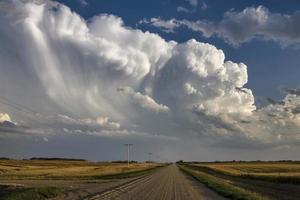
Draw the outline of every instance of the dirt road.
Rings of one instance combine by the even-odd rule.
[[[225,199],[214,192],[203,186],[192,178],[184,174],[180,171],[176,165],[169,165],[171,166],[165,167],[150,175],[139,178],[124,184],[108,190],[107,191],[86,199],[89,200],[114,199],[117,200],[182,200],[220,200]]]

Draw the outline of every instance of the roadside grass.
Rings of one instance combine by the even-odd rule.
[[[285,183],[296,184],[300,184],[300,164],[291,162],[292,163],[286,162],[288,163],[272,162],[268,163],[262,162],[255,162],[251,163],[208,163],[192,164],[194,163],[188,164],[194,168],[198,168],[199,170],[207,172],[211,174],[215,173],[227,175],[234,177],[238,177],[252,179],[268,181],[272,182]]]
[[[137,172],[139,173],[142,171],[162,166],[162,164],[157,164],[153,163],[149,164],[143,163],[131,163],[128,168],[127,163],[98,163],[83,161],[75,161],[53,160],[49,161],[43,160],[0,160],[0,180],[67,180],[77,180],[96,179],[106,177],[112,177],[114,176],[119,177],[124,176],[126,177]]]
[[[42,160],[28,160],[24,161],[16,160],[0,160],[0,182],[11,181],[24,180],[28,181],[45,180],[49,181],[54,180],[72,181],[73,180],[87,180],[112,179],[128,178],[143,175],[151,172],[158,168],[165,166],[165,164],[147,163],[131,163],[128,168],[127,163],[95,163],[83,161],[77,161],[55,160],[48,161]],[[46,187],[38,187],[30,188],[18,186],[13,186],[9,183],[6,185],[0,185],[0,200],[41,200],[55,197],[65,192],[65,187],[59,188],[55,185],[51,184]]]
[[[114,179],[129,178],[137,176],[140,176],[151,172],[159,168],[166,166],[167,165],[156,165],[158,166],[154,166],[146,169],[134,171],[129,172],[125,172],[116,174],[100,176],[96,176],[92,178],[99,179]]]
[[[39,188],[25,188],[15,189],[1,196],[0,195],[0,200],[42,200],[50,198],[53,198],[61,194],[63,194],[64,190],[60,188],[52,187],[43,187]]]
[[[203,172],[193,170],[187,167],[182,165],[178,165],[181,170],[186,173],[190,175],[202,183],[209,188],[215,191],[221,195],[227,198],[235,200],[269,200],[269,198],[263,196],[257,193],[238,187],[234,185],[229,181],[207,174]]]

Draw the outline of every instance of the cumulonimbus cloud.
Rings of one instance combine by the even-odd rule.
[[[298,45],[300,41],[300,29],[298,25],[300,18],[300,13],[299,11],[289,14],[272,13],[265,6],[260,6],[256,7],[248,7],[239,12],[231,10],[226,12],[221,20],[217,22],[209,21],[203,19],[195,21],[171,19],[172,20],[163,20],[159,18],[153,18],[149,20],[144,20],[144,22],[156,27],[161,28],[165,31],[174,32],[177,27],[184,26],[196,32],[200,32],[203,36],[208,38],[214,36],[216,36],[235,46],[253,39],[256,38],[263,40],[272,40],[279,43],[284,46],[289,45]],[[176,26],[166,26],[166,24],[176,24]]]
[[[166,106],[161,104],[156,103],[152,98],[147,95],[144,95],[139,92],[137,92],[133,91],[133,89],[129,87],[119,87],[118,90],[121,93],[123,93],[127,95],[132,98],[133,103],[141,107],[150,111],[159,112],[168,112],[169,110],[170,109]]]
[[[241,138],[250,142],[289,144],[300,139],[298,133],[285,135],[288,130],[298,128],[298,96],[287,95],[284,105],[271,105],[258,111],[254,105],[254,98],[251,90],[244,87],[248,80],[247,68],[245,64],[226,61],[223,51],[210,44],[201,43],[193,39],[180,44],[174,41],[166,41],[158,35],[125,26],[121,18],[111,15],[103,14],[86,21],[67,7],[61,4],[45,0],[1,1],[0,6],[0,62],[0,69],[6,72],[5,76],[0,74],[0,91],[5,91],[16,99],[25,98],[13,79],[22,80],[22,88],[32,88],[33,84],[37,89],[32,94],[55,104],[46,105],[38,99],[33,99],[37,108],[47,112],[56,106],[60,108],[56,118],[36,117],[36,122],[30,122],[34,126],[40,128],[55,129],[59,128],[69,132],[81,133],[85,131],[97,135],[120,133],[147,133],[142,135],[160,134],[165,137],[185,137],[190,133],[220,141],[231,139],[233,145],[238,143]],[[19,71],[24,71],[27,76],[21,75]],[[273,119],[272,115],[276,115],[276,120],[267,121]],[[249,127],[252,122],[254,126]]]

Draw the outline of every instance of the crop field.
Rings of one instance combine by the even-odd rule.
[[[296,199],[300,199],[300,162],[227,162],[205,163],[200,163],[194,162],[192,163],[185,163],[181,165],[182,170],[198,179],[212,189],[231,199],[285,199],[289,200]]]
[[[164,165],[155,163],[130,163],[129,167],[124,163],[96,162],[92,162],[76,160],[0,160],[0,200],[17,200],[54,198],[55,200],[70,199],[81,199],[106,191],[119,192],[110,188],[120,187],[130,189],[134,183],[136,188],[141,187],[144,191],[143,180],[148,180],[148,171]],[[179,169],[188,175],[193,177],[215,193],[228,199],[253,200],[293,200],[300,199],[300,162],[217,162],[213,163],[193,162],[191,163],[178,163]],[[149,188],[158,186],[163,181],[168,181],[171,176],[179,178],[183,181],[185,176],[181,176],[176,170],[178,168],[174,165],[160,170],[156,170],[160,173],[153,173],[153,185]],[[173,184],[164,183],[168,187]],[[191,189],[189,184],[185,189]]]
[[[153,169],[162,166],[161,164],[149,163],[130,163],[129,168],[126,163],[94,162],[72,160],[0,160],[0,200],[12,200],[41,199],[52,198],[57,196],[66,195],[57,199],[75,199],[79,196],[83,196],[92,193],[96,193],[113,186],[147,173]],[[76,198],[71,196],[75,194]]]
[[[88,179],[111,175],[134,172],[136,171],[143,170],[156,166],[156,164],[131,163],[128,168],[127,163],[97,163],[85,161],[74,161],[52,160],[0,160],[0,180],[3,179],[53,179]]]
[[[246,177],[255,179],[268,180],[280,182],[300,183],[300,162],[233,162],[231,163],[201,163],[191,164],[193,165],[208,171],[212,171],[229,175],[234,176]]]

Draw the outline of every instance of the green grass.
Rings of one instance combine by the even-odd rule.
[[[6,194],[1,197],[0,196],[0,200],[42,200],[55,197],[63,193],[64,191],[63,189],[54,187],[44,187],[42,188],[29,188],[17,189]]]
[[[190,175],[202,183],[209,188],[215,191],[221,195],[227,198],[235,200],[269,200],[269,198],[260,195],[260,194],[253,192],[247,190],[236,186],[231,183],[231,182],[199,171],[195,171],[185,166],[179,164],[179,168],[186,173]]]

